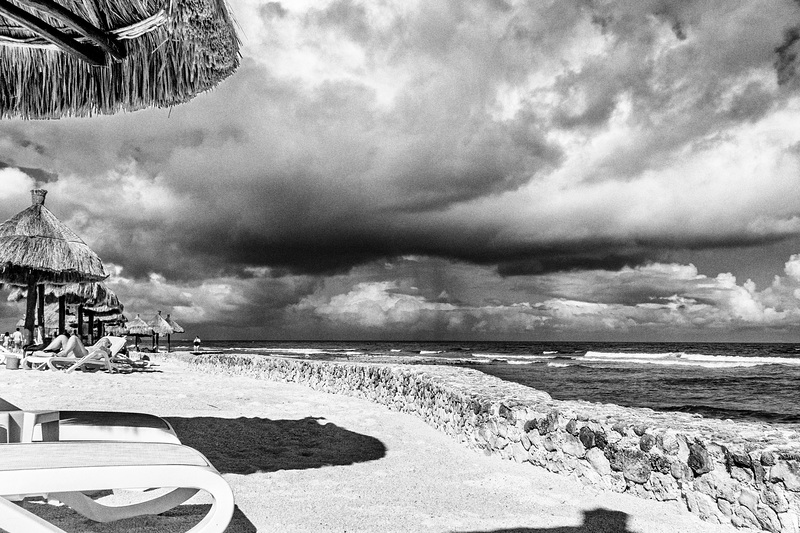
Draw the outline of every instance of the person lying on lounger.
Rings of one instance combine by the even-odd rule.
[[[62,334],[56,337],[43,351],[48,352],[55,352],[56,357],[69,357],[82,358],[89,354],[89,350],[84,345],[79,337],[74,332],[69,336]],[[111,342],[106,338],[102,338],[93,348],[104,351],[106,355],[110,354],[110,350]]]

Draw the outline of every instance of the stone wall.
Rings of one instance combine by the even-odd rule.
[[[451,366],[384,364],[316,361],[241,355],[207,355],[194,357],[189,364],[202,371],[247,375],[270,380],[296,382],[321,391],[364,398],[399,411],[413,414],[467,446],[509,460],[527,463],[579,479],[586,484],[657,500],[676,500],[707,521],[774,532],[797,533],[800,510],[800,434],[790,427],[707,419],[697,415],[659,412],[578,401],[555,401],[546,393],[501,380],[469,368]]]

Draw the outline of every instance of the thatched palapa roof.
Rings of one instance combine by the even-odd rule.
[[[56,218],[44,205],[46,190],[36,189],[32,191],[32,205],[0,225],[0,279],[13,285],[27,285],[29,281],[34,280],[38,283],[52,283],[59,284],[89,281],[100,281],[108,276],[99,257],[70,229]]]
[[[153,334],[152,328],[137,314],[135,318],[131,320],[126,324],[127,334],[130,335],[148,336]]]
[[[154,334],[161,335],[170,335],[174,333],[174,329],[172,327],[164,318],[161,314],[161,311],[158,311],[156,315],[152,319],[147,322],[152,329]]]
[[[64,116],[86,116],[138,110],[147,107],[169,107],[182,103],[211,88],[233,73],[239,64],[239,43],[228,7],[222,0],[0,0],[0,117],[57,118]]]
[[[65,296],[66,304],[70,305],[85,304],[89,310],[97,310],[106,311],[112,309],[120,311],[125,309],[114,292],[103,283],[70,283],[62,285],[44,284],[45,304],[56,303],[61,296]],[[23,300],[27,297],[27,287],[16,286],[9,294],[8,301],[15,302]]]
[[[169,314],[168,314],[165,320],[173,330],[173,333],[183,333],[185,332],[184,328],[172,319],[171,318]]]
[[[48,330],[54,330],[58,328],[59,320],[59,310],[57,304],[49,304],[44,306],[44,327]],[[69,324],[74,324],[76,319],[75,315],[66,315],[66,322]],[[16,322],[16,327],[24,327],[25,317],[24,315]],[[36,326],[40,325],[37,320],[35,324]]]

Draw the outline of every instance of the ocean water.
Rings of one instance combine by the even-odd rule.
[[[705,417],[789,424],[800,424],[800,345],[762,343],[581,343],[473,342],[421,342],[203,341],[202,350],[328,360],[369,358],[374,356],[391,357],[423,356],[434,361],[471,367],[497,377],[548,392],[553,398],[565,400],[582,400],[667,411],[697,413]],[[172,350],[192,350],[191,341],[172,341]]]

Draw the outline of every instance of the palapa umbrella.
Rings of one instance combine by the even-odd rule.
[[[123,317],[122,313],[124,306],[112,291],[106,287],[105,292],[106,297],[101,300],[96,300],[93,304],[81,306],[81,315],[85,312],[88,316],[88,320],[90,337],[90,341],[94,343],[94,334],[95,322],[97,322],[99,328],[103,329],[106,324],[112,323]],[[103,336],[102,331],[98,331],[98,336]]]
[[[166,321],[172,329],[174,333],[184,333],[185,329],[172,319],[171,320],[170,314],[167,314]],[[171,349],[170,342],[171,333],[167,333],[168,345],[168,353]]]
[[[140,337],[153,335],[153,329],[137,314],[135,318],[129,321],[126,326],[127,335],[134,336],[136,349],[138,350],[138,342]]]
[[[100,258],[69,228],[61,222],[44,205],[47,190],[33,189],[32,193],[32,205],[0,225],[0,280],[13,285],[24,285],[27,289],[27,305],[24,329],[27,343],[32,339],[38,285],[76,283],[101,280],[107,277]]]
[[[0,0],[0,117],[45,118],[106,114],[152,107],[169,107],[182,103],[211,88],[233,73],[239,64],[239,44],[232,17],[224,0]]]
[[[54,337],[53,333],[59,333],[59,323],[60,319],[59,308],[57,302],[52,304],[47,304],[44,309],[44,320],[41,322],[37,319],[34,325],[37,327],[42,327],[44,335]],[[24,327],[25,321],[25,316],[23,316],[16,322],[16,327]],[[74,315],[68,315],[67,319],[75,319]]]
[[[60,285],[44,284],[39,294],[44,294],[44,299],[39,301],[40,308],[43,304],[59,303],[59,331],[63,331],[65,323],[63,319],[67,305],[77,305],[77,329],[82,335],[83,313],[85,309],[90,317],[89,328],[92,332],[94,313],[117,312],[121,312],[124,308],[115,293],[102,282],[91,283],[72,283]],[[15,286],[8,297],[8,301],[21,301],[27,297],[27,287]]]
[[[159,310],[155,316],[149,321],[146,323],[152,328],[154,336],[154,348],[158,351],[158,343],[160,335],[170,335],[175,332],[172,327],[164,318]]]

